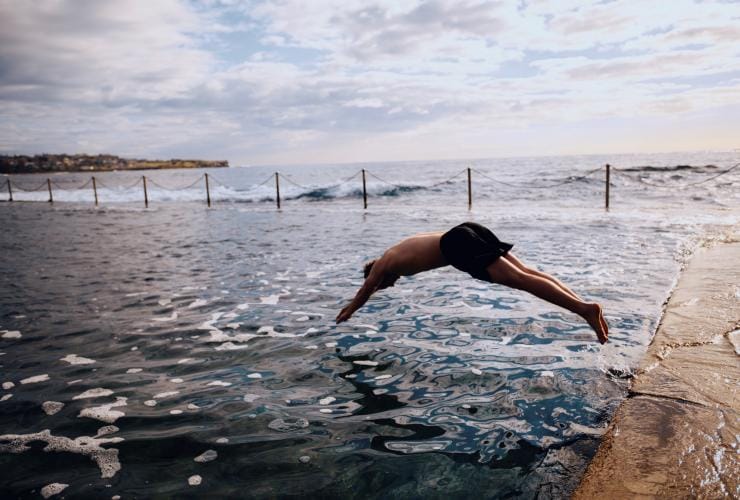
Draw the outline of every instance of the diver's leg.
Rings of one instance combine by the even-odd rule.
[[[568,310],[582,317],[594,329],[600,342],[605,343],[608,338],[608,330],[605,322],[602,322],[602,314],[600,305],[596,303],[588,303],[567,293],[552,281],[536,275],[524,272],[507,259],[498,258],[486,268],[489,277],[492,282],[528,292],[544,300]]]
[[[562,290],[577,300],[582,300],[578,295],[558,279],[553,276],[533,268],[527,266],[519,259],[510,252],[508,252],[502,257],[510,262],[520,270],[528,274],[532,274],[548,280],[552,282]]]

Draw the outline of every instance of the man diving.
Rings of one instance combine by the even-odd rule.
[[[374,292],[394,285],[398,278],[449,265],[469,274],[477,279],[525,291],[551,303],[566,309],[582,317],[596,333],[598,339],[603,345],[608,339],[608,328],[599,304],[583,300],[565,285],[554,277],[526,266],[510,252],[513,245],[500,241],[488,228],[473,222],[465,222],[446,232],[420,233],[405,239],[388,249],[381,257],[366,264],[364,269],[365,281],[352,301],[340,311],[336,318],[337,324],[348,320],[356,310],[363,306]]]

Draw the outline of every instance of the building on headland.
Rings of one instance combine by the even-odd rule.
[[[128,159],[108,154],[91,155],[79,154],[72,155],[62,154],[43,154],[34,156],[22,155],[0,155],[0,173],[10,174],[19,173],[90,171],[134,170],[157,169],[198,168],[206,168],[229,167],[228,161],[220,160],[175,159],[163,160]]]

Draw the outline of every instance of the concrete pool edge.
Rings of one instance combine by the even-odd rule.
[[[666,306],[664,316],[632,382],[628,398],[620,405],[596,453],[573,496],[577,499],[604,498],[623,498],[736,497],[740,495],[740,464],[738,445],[740,433],[740,344],[740,276],[740,234],[733,239],[697,253],[688,264]]]

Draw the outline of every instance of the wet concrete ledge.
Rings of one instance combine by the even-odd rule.
[[[735,240],[699,251],[690,261],[666,307],[664,316],[633,381],[629,396],[619,407],[595,456],[574,495],[574,499],[657,498],[740,498],[740,330],[740,235],[736,235]]]

